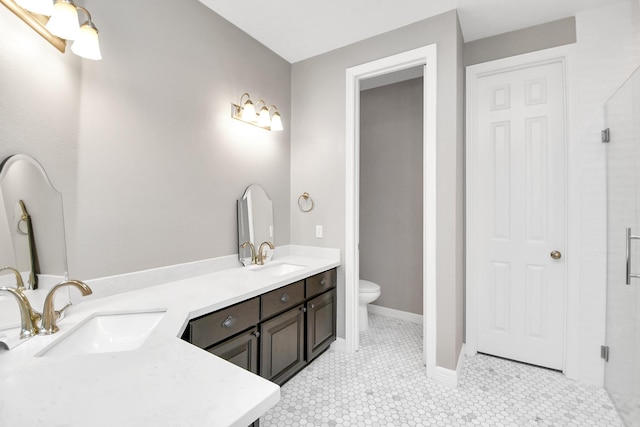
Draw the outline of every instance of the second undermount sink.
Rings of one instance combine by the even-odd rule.
[[[155,328],[165,314],[167,310],[146,310],[142,311],[116,312],[112,313],[97,313],[84,320],[65,335],[40,351],[36,356],[49,356],[70,355],[104,353],[130,351],[141,347],[144,342]]]
[[[280,276],[292,273],[307,268],[304,266],[294,264],[275,262],[269,263],[262,266],[255,267],[252,271],[259,272],[272,276]]]

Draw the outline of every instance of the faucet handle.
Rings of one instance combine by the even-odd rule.
[[[39,335],[49,335],[57,332],[59,329],[56,322],[62,315],[67,308],[71,305],[71,303],[67,304],[60,310],[55,310],[54,303],[54,296],[58,289],[67,286],[73,286],[78,288],[84,297],[85,296],[92,294],[92,290],[83,282],[78,280],[69,280],[57,284],[50,290],[45,299],[42,316],[41,317],[42,320]]]

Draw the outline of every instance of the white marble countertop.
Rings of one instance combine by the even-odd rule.
[[[27,340],[10,351],[0,351],[0,425],[5,427],[29,425],[70,426],[174,426],[181,425],[204,426],[247,426],[279,401],[280,391],[278,386],[179,339],[189,320],[338,266],[339,260],[297,256],[286,256],[274,261],[305,266],[301,270],[277,277],[249,268],[234,268],[76,304],[58,324],[60,332],[50,336],[38,336]],[[70,356],[36,356],[44,347],[62,338],[74,327],[93,313],[167,309],[165,314],[140,349],[125,352]]]

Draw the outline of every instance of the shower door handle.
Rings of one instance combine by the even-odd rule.
[[[631,272],[631,241],[635,239],[638,240],[640,239],[640,236],[631,234],[631,228],[627,227],[626,230],[626,285],[631,285],[631,278],[640,278],[640,274],[636,274]]]

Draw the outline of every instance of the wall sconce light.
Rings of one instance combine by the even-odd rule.
[[[282,131],[283,127],[281,117],[275,105],[268,107],[265,101],[261,99],[254,105],[248,93],[242,93],[240,101],[240,105],[231,103],[232,109],[231,114],[232,118],[239,120],[270,131]],[[263,105],[256,114],[256,107],[261,104]],[[243,103],[245,96],[247,97],[247,100]]]
[[[73,53],[84,58],[96,60],[102,59],[99,44],[97,27],[93,24],[90,13],[84,8],[76,6],[72,0],[0,0],[4,5],[41,35],[59,50],[64,53],[67,40],[75,40],[71,48]],[[84,12],[88,19],[79,26],[78,11]]]

